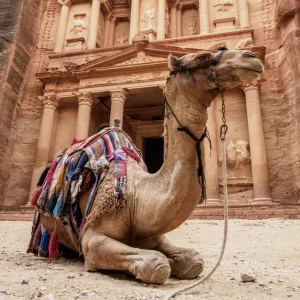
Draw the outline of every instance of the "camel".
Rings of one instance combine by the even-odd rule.
[[[127,169],[126,205],[113,214],[107,214],[100,216],[97,211],[97,203],[113,192],[114,178],[110,168],[96,195],[96,199],[87,223],[82,232],[81,245],[87,271],[108,270],[117,270],[128,272],[144,283],[163,284],[171,274],[181,279],[194,279],[203,271],[204,265],[203,259],[199,253],[193,249],[187,249],[173,245],[165,236],[165,233],[172,231],[187,220],[200,200],[201,188],[198,182],[197,173],[198,164],[194,140],[186,133],[178,130],[178,122],[174,116],[196,136],[199,137],[203,134],[207,120],[207,109],[219,91],[212,77],[213,69],[215,69],[219,84],[223,89],[236,87],[255,81],[262,75],[264,68],[259,58],[249,50],[232,50],[223,52],[218,64],[213,68],[208,65],[215,58],[214,53],[207,51],[200,51],[195,54],[188,54],[180,58],[169,55],[169,66],[172,71],[166,83],[165,96],[174,114],[170,113],[170,109],[166,107],[164,142],[165,140],[165,160],[160,170],[154,174],[149,174],[132,158],[128,158]],[[72,249],[74,248],[66,233],[62,224],[54,218],[41,214],[41,224],[50,231],[56,230],[59,242]],[[87,196],[83,195],[80,200],[80,207],[83,214],[87,202]],[[204,148],[201,143],[202,153],[202,161],[204,161]],[[186,69],[190,70],[188,75]]]

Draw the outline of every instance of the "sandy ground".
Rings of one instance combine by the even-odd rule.
[[[274,219],[260,221],[230,220],[228,242],[223,262],[211,279],[196,288],[176,297],[176,299],[234,299],[265,300],[300,299],[300,221]],[[159,300],[169,290],[183,286],[191,282],[170,278],[164,286],[147,285],[133,279],[122,273],[103,272],[91,273],[85,272],[83,262],[78,260],[61,259],[48,264],[46,260],[25,253],[29,238],[31,222],[0,222],[0,299],[69,299],[150,300]],[[208,273],[215,263],[220,251],[223,232],[223,221],[209,221],[193,220],[185,223],[179,228],[168,235],[169,239],[179,245],[196,249],[203,255],[206,265],[204,273]],[[245,273],[256,278],[256,283],[241,283],[241,275]]]

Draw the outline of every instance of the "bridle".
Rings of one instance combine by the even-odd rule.
[[[196,143],[196,150],[198,162],[197,178],[202,190],[200,203],[203,203],[203,201],[206,201],[206,182],[202,160],[201,155],[201,143],[206,137],[208,140],[210,145],[210,149],[212,148],[211,143],[210,137],[206,126],[203,133],[199,139],[187,126],[183,126],[174,112],[171,107],[165,95],[163,103],[163,117],[167,118],[171,115],[173,115],[179,126],[176,130],[184,132],[192,138]],[[226,125],[225,110],[225,104],[224,89],[220,86],[217,75],[216,68],[219,63],[222,56],[224,52],[228,50],[226,47],[221,47],[213,59],[209,63],[205,65],[201,65],[193,67],[185,67],[184,65],[180,65],[177,69],[170,72],[170,76],[175,74],[179,72],[185,72],[188,79],[191,75],[195,82],[192,72],[197,69],[204,69],[211,68],[211,77],[208,76],[208,79],[214,82],[218,90],[221,95],[222,105],[222,118],[223,124],[220,129],[220,136],[223,141],[229,126]],[[165,115],[166,107],[168,107],[170,111],[169,115]]]

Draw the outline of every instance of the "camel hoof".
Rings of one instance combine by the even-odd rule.
[[[197,251],[193,250],[189,250],[184,252],[183,252],[180,260],[175,261],[176,264],[172,274],[173,275],[180,279],[193,279],[197,278],[204,268],[204,262],[201,256]]]
[[[155,270],[153,274],[150,279],[151,283],[156,284],[164,284],[165,282],[169,277],[171,273],[171,269],[170,266],[166,265],[162,265],[155,269]]]
[[[183,275],[181,279],[194,279],[198,277],[202,272],[204,268],[204,265],[202,264],[198,264],[194,265]]]
[[[133,270],[133,274],[135,274],[136,278],[141,280],[146,283],[153,284],[162,284],[167,280],[171,273],[171,268],[168,259],[162,253],[152,251],[155,253],[147,253],[147,255],[146,259]]]

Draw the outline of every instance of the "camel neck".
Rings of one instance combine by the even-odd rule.
[[[186,133],[178,130],[179,125],[174,115],[168,114],[171,110],[166,110],[167,116],[165,123],[165,134],[164,138],[165,144],[165,158],[163,166],[156,174],[150,175],[147,180],[146,184],[153,193],[147,195],[148,210],[153,213],[152,226],[148,227],[153,235],[152,228],[155,228],[155,233],[162,234],[174,229],[184,222],[190,215],[201,199],[201,189],[199,185],[197,175],[198,163],[196,147],[196,142]],[[201,103],[201,99],[194,101],[186,99],[184,94],[176,90],[176,97],[170,100],[166,97],[182,126],[188,127],[197,138],[200,138],[204,132],[207,119],[207,110]],[[202,160],[204,163],[204,149],[203,142],[201,146],[202,152]]]

